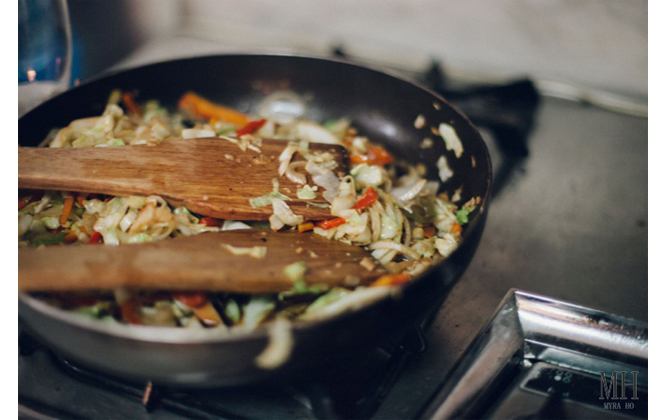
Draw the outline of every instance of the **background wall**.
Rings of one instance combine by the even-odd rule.
[[[186,4],[181,0],[68,0],[73,40],[73,79],[85,80],[106,70],[149,42],[172,36],[176,34],[184,21],[183,11]]]
[[[96,38],[95,55],[115,55],[104,62],[117,60],[143,43],[170,36],[191,37],[232,47],[328,54],[334,46],[340,46],[351,55],[377,63],[417,70],[425,69],[432,59],[441,60],[452,77],[466,81],[494,81],[521,75],[534,77],[549,86],[553,83],[589,88],[646,99],[647,94],[648,50],[647,2],[639,0],[481,0],[477,1],[435,0],[278,0],[154,0],[105,2],[88,0],[70,0],[75,27]],[[112,46],[106,52],[104,45]]]
[[[240,45],[284,47],[298,47],[306,50],[321,51],[338,43],[355,55],[406,66],[422,65],[431,58],[441,59],[455,76],[466,78],[506,77],[521,74],[532,74],[539,78],[570,82],[628,94],[647,94],[647,2],[636,0],[599,0],[575,1],[507,0],[465,1],[443,0],[408,0],[363,1],[359,0],[317,1],[287,0],[282,1],[260,0],[245,2],[230,0],[187,0],[187,33]]]

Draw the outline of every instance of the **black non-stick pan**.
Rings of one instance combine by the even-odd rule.
[[[401,292],[326,321],[295,323],[291,330],[293,345],[288,360],[276,369],[259,368],[255,360],[268,344],[268,333],[264,328],[247,334],[234,334],[212,330],[193,330],[105,323],[50,306],[28,295],[19,295],[19,317],[24,327],[64,357],[85,366],[132,380],[175,386],[224,386],[250,383],[273,377],[304,374],[376,345],[383,340],[400,336],[440,305],[471,259],[484,227],[491,185],[491,165],[486,147],[479,133],[466,117],[435,93],[400,77],[339,60],[294,56],[254,55],[220,55],[163,62],[108,75],[70,90],[41,105],[19,119],[19,143],[23,146],[37,146],[53,128],[67,126],[73,119],[100,115],[113,88],[139,92],[140,100],[155,98],[167,106],[176,106],[179,97],[187,91],[194,91],[214,101],[254,115],[266,95],[279,91],[292,91],[306,99],[306,118],[321,122],[347,116],[360,133],[383,145],[396,156],[413,163],[424,162],[430,179],[438,180],[437,159],[445,154],[454,175],[441,187],[452,193],[461,188],[462,204],[474,196],[482,199],[464,231],[463,241],[454,254],[402,288]],[[460,159],[446,149],[445,142],[430,130],[443,122],[451,124],[462,141],[464,152]],[[425,127],[416,129],[414,122],[420,114],[426,119]],[[420,144],[427,136],[434,140],[431,148],[421,148]]]

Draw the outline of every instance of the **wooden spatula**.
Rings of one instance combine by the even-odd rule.
[[[20,249],[18,260],[18,291],[64,291],[109,290],[121,287],[148,290],[193,290],[250,293],[264,293],[291,290],[294,286],[293,281],[284,272],[287,265],[304,262],[307,268],[303,279],[308,285],[323,284],[328,286],[366,284],[386,272],[378,266],[370,270],[360,263],[365,258],[370,258],[368,253],[360,247],[326,239],[312,233],[278,232],[267,230],[237,230],[202,234],[148,243],[113,246],[96,245],[80,246],[52,246],[40,248]],[[267,253],[261,259],[247,254],[255,246],[264,247]]]
[[[154,146],[145,145],[91,148],[34,148],[20,147],[18,153],[18,188],[58,190],[119,195],[159,195],[175,206],[185,206],[191,211],[202,215],[233,220],[266,220],[273,212],[272,206],[252,208],[249,199],[265,195],[273,190],[272,178],[278,178],[280,192],[292,199],[286,202],[297,215],[302,215],[307,220],[320,220],[331,217],[320,187],[313,200],[298,199],[297,192],[299,185],[278,174],[279,156],[288,144],[284,140],[263,140],[259,152],[247,148],[244,152],[238,144],[219,138],[186,140],[169,140]],[[345,148],[338,145],[310,143],[310,151],[331,152],[339,166],[334,173],[348,173],[348,160]],[[306,173],[309,186],[315,186],[310,176]],[[294,160],[302,159],[296,152]]]

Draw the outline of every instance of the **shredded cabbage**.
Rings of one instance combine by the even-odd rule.
[[[299,199],[310,200],[314,199],[317,197],[315,191],[308,185],[304,185],[303,187],[298,189],[297,192],[297,196]]]
[[[249,199],[250,205],[254,208],[262,207],[272,205],[274,199],[287,201],[291,198],[279,192],[279,181],[274,177],[272,181],[273,185],[273,191],[263,196],[258,197]]]
[[[246,223],[232,220],[211,221],[182,207],[174,207],[158,196],[111,197],[91,194],[78,195],[69,214],[63,216],[65,193],[49,192],[19,202],[18,225],[19,246],[59,246],[63,244],[103,243],[109,245],[145,242],[222,230],[245,229],[313,229],[313,234],[365,247],[370,253],[365,266],[381,265],[390,273],[417,276],[441,259],[447,257],[458,247],[463,226],[470,222],[470,215],[480,202],[476,196],[460,207],[454,204],[462,199],[462,189],[453,192],[450,200],[446,193],[439,193],[440,181],[426,179],[426,165],[410,165],[393,159],[366,137],[359,134],[346,117],[321,124],[304,120],[305,103],[303,98],[288,92],[273,94],[259,109],[260,116],[269,119],[255,132],[237,136],[238,124],[183,112],[171,112],[157,101],[138,102],[135,111],[128,112],[127,97],[120,91],[114,91],[102,115],[76,120],[58,131],[48,147],[119,147],[138,144],[153,145],[174,138],[216,137],[237,144],[242,151],[261,153],[262,138],[286,139],[286,147],[278,158],[267,159],[278,165],[271,193],[248,199],[252,208],[272,206],[273,213],[267,221]],[[271,340],[266,350],[256,360],[260,367],[271,368],[281,365],[291,347],[289,319],[318,320],[346,312],[393,293],[394,287],[359,287],[360,279],[348,278],[344,287],[329,288],[324,285],[307,285],[304,280],[308,264],[301,261],[285,266],[284,274],[293,285],[291,290],[271,295],[206,294],[204,307],[192,308],[163,292],[120,291],[110,296],[101,296],[95,304],[78,306],[78,312],[100,319],[127,321],[121,318],[118,306],[134,299],[142,303],[138,311],[144,324],[198,328],[217,327],[248,331],[268,322]],[[295,214],[286,202],[291,198],[279,191],[279,179],[284,177],[296,185],[296,195],[309,206],[329,208],[332,216],[344,219],[338,226],[326,229]],[[352,159],[351,171],[347,174],[335,173],[339,165],[331,153],[310,149],[311,141],[343,145]],[[464,154],[463,146],[453,126],[441,122],[437,132],[458,159]],[[262,259],[268,251],[265,246],[243,247],[223,245],[222,252]],[[444,155],[437,160],[439,180],[445,182],[455,175]],[[424,115],[418,115],[413,123],[418,129],[429,123]],[[416,139],[422,149],[432,147],[433,139]],[[319,188],[328,204],[310,202],[318,197]],[[308,249],[299,251],[307,259],[315,253]],[[231,154],[221,158],[234,159]]]

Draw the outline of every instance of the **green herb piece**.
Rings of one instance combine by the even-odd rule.
[[[463,207],[457,211],[456,216],[458,223],[462,225],[467,224],[469,220],[468,219],[469,214],[476,208],[474,207]]]
[[[46,233],[35,236],[31,242],[31,245],[35,247],[43,245],[48,245],[62,243],[64,239],[68,234],[68,232],[60,232],[56,233]]]
[[[297,190],[297,197],[300,199],[311,200],[315,198],[316,198],[316,193],[307,185],[306,185],[301,188]]]

